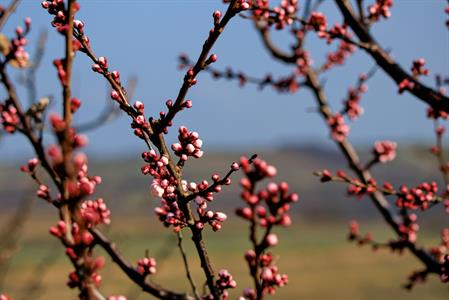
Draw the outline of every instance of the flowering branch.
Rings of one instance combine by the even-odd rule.
[[[186,300],[190,300],[195,299],[190,296],[185,294],[179,294],[165,289],[152,283],[145,281],[146,276],[140,273],[129,263],[125,259],[115,246],[115,244],[111,243],[99,230],[95,229],[91,229],[90,232],[95,239],[95,243],[99,245],[108,253],[111,258],[134,283],[141,287],[143,291],[147,292],[156,297],[160,299]]]
[[[449,113],[449,98],[438,92],[428,87],[416,80],[394,61],[388,53],[377,43],[368,30],[356,17],[348,0],[335,0],[335,1],[343,16],[346,24],[352,29],[362,43],[369,45],[369,47],[365,47],[363,48],[376,62],[398,85],[406,80],[412,83],[407,90],[415,96],[429,105],[434,109],[438,111],[441,110]]]

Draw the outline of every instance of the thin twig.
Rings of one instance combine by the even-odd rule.
[[[20,1],[21,0],[13,0],[9,6],[4,10],[0,18],[0,31],[2,30],[8,19],[11,15],[16,9]]]
[[[187,278],[192,289],[193,294],[195,297],[195,299],[199,299],[199,296],[196,285],[193,278],[192,278],[189,266],[188,261],[185,250],[182,243],[183,239],[182,232],[178,230],[177,234],[178,242],[178,247],[180,251],[183,261],[186,273]]]

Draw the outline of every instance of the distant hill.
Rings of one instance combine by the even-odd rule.
[[[311,145],[305,147],[284,147],[280,150],[264,151],[245,151],[246,154],[258,153],[261,158],[276,166],[278,170],[278,176],[276,180],[289,182],[292,190],[300,193],[300,203],[292,208],[302,218],[314,220],[364,218],[375,219],[380,218],[367,197],[361,200],[346,197],[346,187],[342,184],[331,183],[323,184],[311,173],[326,168],[332,171],[347,168],[339,153],[319,146]],[[141,159],[137,154],[136,157],[97,162],[93,158],[90,167],[90,174],[102,176],[103,182],[98,188],[95,196],[104,198],[115,214],[123,213],[144,214],[153,214],[152,210],[158,201],[150,198],[149,187],[151,180],[150,176],[144,176],[140,173]],[[379,182],[390,181],[396,186],[403,183],[411,185],[424,181],[430,181],[435,180],[441,184],[441,176],[437,171],[437,165],[435,160],[425,147],[419,146],[409,146],[398,149],[398,158],[389,164],[375,166],[373,172]],[[16,168],[0,166],[0,202],[2,212],[13,209],[24,195],[34,187],[32,180]],[[209,180],[212,173],[217,172],[223,174],[227,171],[231,163],[239,159],[240,154],[236,152],[230,153],[207,152],[203,159],[187,162],[184,173],[186,179],[196,181],[204,179]],[[238,185],[239,175],[233,177],[233,186],[225,187],[212,204],[214,208],[230,212],[241,203],[239,196],[240,189]],[[442,207],[436,207],[428,218],[435,222],[447,222],[447,217],[442,212]],[[52,209],[40,201],[35,204],[36,211],[43,211]],[[366,150],[362,152],[362,159],[369,160],[370,152]]]

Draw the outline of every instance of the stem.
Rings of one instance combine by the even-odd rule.
[[[0,23],[0,31],[1,31],[6,23],[6,22],[10,16],[16,9],[20,1],[21,0],[13,0],[9,6],[4,10],[2,16],[1,14]]]
[[[436,156],[439,164],[439,168],[443,178],[444,185],[447,189],[449,182],[449,171],[443,150],[443,139],[442,134],[437,133],[438,127],[438,120],[434,120],[434,129],[436,137],[436,141],[437,151]],[[447,191],[445,191],[444,195],[447,195]]]
[[[128,262],[126,260],[117,248],[115,244],[109,241],[99,230],[95,229],[89,229],[90,233],[94,236],[96,244],[100,245],[109,255],[112,259],[128,277],[130,279],[136,284],[141,287],[143,291],[147,292],[159,299],[182,300],[194,300],[191,296],[184,294],[176,293],[163,288],[153,283],[149,283],[145,281],[145,277],[143,276]]]
[[[201,263],[201,267],[206,277],[206,281],[209,291],[212,295],[214,299],[221,299],[218,290],[216,289],[214,277],[214,271],[211,264],[205,244],[203,239],[201,230],[196,228],[195,225],[189,225],[192,232],[192,240],[194,243]]]
[[[74,241],[71,232],[71,210],[69,207],[69,196],[68,183],[73,180],[74,173],[73,166],[71,162],[72,155],[71,128],[72,119],[71,104],[71,83],[73,59],[74,55],[73,50],[73,43],[72,39],[73,33],[73,5],[76,0],[68,0],[67,9],[65,16],[68,20],[65,36],[65,63],[64,68],[66,74],[62,84],[63,88],[63,115],[65,127],[60,143],[63,157],[64,171],[62,182],[63,192],[63,203],[60,210],[61,219],[65,222],[67,227],[66,234],[66,238],[71,245]]]
[[[178,242],[178,247],[180,251],[183,261],[186,273],[187,278],[191,286],[193,294],[195,297],[195,299],[199,299],[199,295],[194,281],[191,275],[185,250],[182,243],[183,239],[182,232],[178,230],[177,234]]]

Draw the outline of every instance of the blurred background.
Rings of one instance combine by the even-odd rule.
[[[408,275],[422,266],[407,253],[400,256],[384,251],[373,252],[367,248],[360,248],[346,241],[348,220],[359,219],[362,232],[372,231],[376,239],[387,240],[394,237],[367,199],[347,198],[344,185],[322,184],[312,174],[315,170],[347,168],[342,157],[328,137],[328,130],[314,108],[314,101],[307,90],[292,94],[279,94],[268,88],[263,91],[254,86],[239,88],[236,82],[218,81],[203,73],[188,94],[194,107],[177,115],[173,128],[183,125],[199,133],[204,142],[205,158],[189,162],[184,170],[187,180],[208,179],[213,172],[223,173],[242,155],[258,154],[278,169],[278,180],[289,181],[292,190],[300,194],[300,202],[292,208],[293,227],[278,231],[281,245],[274,249],[281,271],[289,274],[291,284],[279,290],[278,299],[447,299],[448,290],[432,275],[427,284],[416,286],[412,294],[400,288]],[[81,10],[76,17],[85,23],[85,30],[97,55],[107,57],[111,69],[119,69],[123,81],[135,78],[134,99],[144,102],[147,117],[165,109],[165,100],[176,97],[185,72],[178,70],[178,55],[184,52],[195,60],[212,24],[212,12],[217,9],[226,10],[219,0],[113,0],[80,0]],[[76,293],[65,286],[70,266],[57,240],[48,234],[48,228],[57,222],[58,216],[51,207],[34,199],[34,183],[17,169],[34,154],[22,136],[1,134],[0,140],[0,292],[8,293],[15,299],[76,299]],[[112,225],[105,229],[130,261],[136,261],[148,250],[158,261],[158,273],[152,280],[178,290],[188,290],[188,284],[180,270],[182,262],[176,246],[176,237],[156,220],[153,209],[158,203],[149,194],[150,178],[140,174],[141,154],[145,145],[133,135],[126,116],[119,114],[105,124],[88,131],[89,145],[85,149],[90,159],[90,174],[102,176],[103,182],[97,189],[96,196],[104,198],[112,212]],[[361,101],[366,113],[351,127],[350,140],[359,148],[363,161],[369,161],[371,145],[377,140],[390,139],[398,142],[398,158],[389,164],[375,167],[374,172],[379,181],[389,180],[396,185],[403,183],[411,185],[434,180],[441,184],[437,163],[428,150],[434,142],[433,123],[425,117],[427,106],[408,94],[398,95],[396,86],[381,70],[368,82],[369,90]],[[373,34],[404,68],[408,69],[414,59],[424,57],[431,74],[422,81],[434,87],[436,74],[447,74],[449,69],[449,40],[444,9],[448,2],[440,0],[395,1],[390,20],[378,22],[373,28]],[[228,67],[261,78],[270,72],[275,78],[291,74],[291,69],[273,61],[263,48],[251,23],[241,18],[234,18],[214,48],[218,60],[214,67],[224,70]],[[206,232],[206,240],[215,269],[228,268],[239,283],[233,297],[250,284],[242,254],[249,248],[246,223],[231,215],[239,203],[239,188],[236,183],[217,196],[212,206],[227,213],[230,217],[219,233]],[[28,49],[33,58],[36,44],[42,31],[48,34],[44,55],[36,76],[37,97],[52,96],[52,111],[60,111],[61,91],[52,61],[63,56],[63,38],[50,27],[51,17],[40,6],[40,1],[23,1],[2,32],[11,37],[27,15],[33,20]],[[73,91],[84,103],[75,117],[75,124],[89,124],[109,109],[109,90],[102,78],[91,71],[91,62],[79,54],[75,61]],[[359,51],[348,59],[345,66],[335,68],[323,76],[330,102],[338,111],[349,87],[355,85],[358,75],[369,70],[374,62],[366,55]],[[102,273],[104,294],[123,294],[132,299],[152,298],[140,293],[111,262]],[[448,227],[448,220],[441,207],[422,215],[420,238],[424,245],[438,245],[440,228]],[[307,44],[316,65],[320,65],[336,46],[311,38]],[[342,21],[333,1],[324,1],[319,10],[326,14],[329,24]],[[185,243],[197,283],[203,280],[194,252],[186,233]],[[286,33],[275,33],[275,40],[286,50],[292,41]],[[14,70],[20,96],[26,104],[27,89],[19,84],[24,72]],[[174,128],[167,137],[170,143],[177,135]],[[46,144],[54,142],[51,135],[45,135]]]

